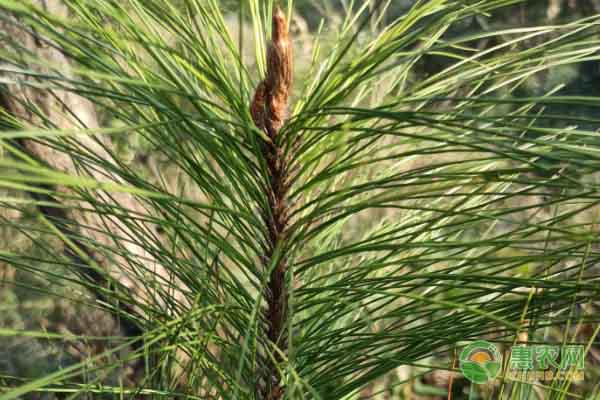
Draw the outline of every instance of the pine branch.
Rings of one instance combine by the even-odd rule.
[[[267,190],[268,209],[264,211],[263,218],[267,228],[267,239],[268,247],[263,257],[264,266],[267,271],[271,270],[266,292],[267,306],[265,317],[267,325],[267,339],[276,346],[271,356],[267,355],[265,362],[267,366],[260,391],[263,399],[275,400],[283,397],[284,389],[280,382],[278,365],[283,359],[282,355],[287,347],[285,329],[287,314],[288,295],[285,279],[288,266],[285,254],[277,255],[277,250],[285,243],[289,224],[289,205],[287,199],[290,181],[288,162],[284,154],[279,134],[287,116],[288,103],[292,86],[292,44],[289,37],[287,20],[281,9],[277,8],[273,14],[272,38],[267,55],[267,78],[258,85],[250,108],[253,119],[257,127],[265,132],[270,140],[263,145],[263,155],[267,166],[269,178],[269,186]]]

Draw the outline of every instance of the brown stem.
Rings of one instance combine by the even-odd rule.
[[[279,134],[287,115],[288,104],[292,83],[292,46],[288,33],[288,26],[284,13],[278,7],[273,14],[272,37],[267,56],[267,76],[257,87],[250,109],[254,121],[257,127],[266,133],[270,141],[263,146],[263,154],[269,175],[267,191],[267,209],[262,213],[267,230],[267,246],[263,259],[264,268],[271,271],[265,295],[267,306],[264,317],[267,326],[266,335],[275,350],[265,356],[265,367],[259,392],[262,399],[275,400],[283,398],[285,389],[281,383],[278,365],[282,362],[287,346],[285,330],[288,294],[285,279],[287,268],[287,259],[284,254],[276,255],[276,251],[286,240],[289,217],[289,206],[287,200],[287,194],[289,187],[289,173]]]

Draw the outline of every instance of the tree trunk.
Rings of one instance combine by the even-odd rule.
[[[109,257],[85,245],[87,240],[103,247],[119,249],[144,262],[147,279],[164,279],[166,283],[172,281],[169,272],[144,248],[135,242],[139,229],[147,230],[149,237],[157,237],[151,226],[136,226],[136,236],[123,221],[113,216],[86,210],[95,210],[91,204],[82,200],[60,200],[76,194],[73,189],[65,187],[54,187],[54,191],[62,195],[54,199],[45,196],[41,200],[60,201],[63,207],[39,207],[40,211],[72,242],[65,245],[65,252],[72,260],[75,267],[96,285],[106,287],[112,281],[127,288],[137,300],[137,304],[146,305],[157,300],[152,294],[149,280],[141,279],[139,271],[135,272],[127,260],[117,254]],[[85,98],[64,90],[39,89],[28,83],[35,83],[35,78],[16,73],[0,72],[0,103],[7,111],[25,124],[34,127],[54,126],[59,129],[86,128],[98,128],[98,121],[94,105]],[[120,182],[119,178],[108,171],[89,167],[83,160],[75,160],[68,154],[50,146],[42,140],[27,139],[18,143],[27,153],[53,168],[72,175],[84,175],[103,182]],[[47,60],[50,66],[61,66],[60,75],[69,76],[69,61],[62,52],[19,25],[17,18],[0,20],[0,31],[13,41],[43,60]],[[108,193],[97,191],[92,194],[107,204],[116,204],[131,211],[146,214],[143,205],[132,195],[125,193]],[[111,146],[107,139],[88,136],[78,136],[76,140],[82,148],[86,148],[96,157],[107,160],[112,158],[103,146]],[[67,8],[58,0],[35,0],[36,4],[54,15],[67,17]],[[28,66],[26,60],[0,60],[0,71],[26,67],[42,72],[52,72],[49,68]],[[142,332],[139,323],[131,321],[121,321],[126,335],[138,335]],[[119,305],[139,320],[146,318],[141,306]],[[126,239],[119,241],[104,232]],[[32,106],[37,107],[43,115],[33,112]],[[102,293],[95,294],[104,300]],[[40,194],[31,194],[39,199]],[[174,294],[181,300],[182,295]]]

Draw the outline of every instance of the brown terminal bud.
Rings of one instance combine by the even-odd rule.
[[[285,14],[278,6],[273,13],[272,24],[272,36],[267,55],[267,75],[264,81],[257,87],[251,107],[251,112],[255,123],[259,129],[264,129],[271,138],[275,137],[281,128],[287,116],[287,111],[292,84],[293,66],[293,51],[289,33],[288,23]],[[261,118],[261,113],[265,115]]]

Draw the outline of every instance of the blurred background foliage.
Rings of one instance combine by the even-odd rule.
[[[87,294],[78,287],[68,287],[48,280],[48,274],[35,271],[16,270],[2,261],[0,256],[0,333],[15,330],[44,330],[78,335],[113,336],[119,328],[102,312],[86,304]],[[42,338],[15,337],[11,335],[0,335],[0,385],[11,382],[12,377],[39,377],[110,348],[110,343],[55,342]],[[529,0],[523,4],[508,7],[491,15],[481,15],[456,23],[446,34],[444,39],[476,33],[518,27],[562,23],[600,13],[600,0]],[[307,0],[294,0],[295,9],[291,26],[295,42],[296,68],[304,73],[310,67],[313,40],[317,35],[333,43],[341,26],[345,12],[350,7],[361,7],[361,1]],[[531,76],[513,95],[526,97],[543,95],[560,86],[556,94],[575,96],[579,95],[600,96],[600,62],[588,61],[580,64],[561,66]],[[35,210],[18,210],[5,207],[0,209],[0,249],[6,252],[17,252],[27,248],[33,258],[39,250],[31,246],[33,236],[39,239],[42,234],[35,229],[37,219]],[[385,398],[435,399],[446,398],[450,374],[442,370],[425,376],[412,378],[409,385],[395,386],[402,380],[401,376],[390,376],[382,380],[380,388],[369,388],[363,396],[367,398],[384,389]],[[129,166],[155,179],[177,173],[172,166],[140,136],[131,134],[114,137],[118,152]],[[375,14],[372,26],[364,34],[376,35],[379,24],[391,21],[409,10],[416,0],[384,0],[383,15]],[[439,55],[427,55],[413,71],[410,79],[419,81],[448,67],[455,60]],[[586,371],[586,382],[576,390],[581,393],[591,393],[597,390],[597,383],[600,379],[600,351],[592,348],[592,365]],[[248,39],[251,35],[248,21],[243,21],[243,26],[239,25],[238,11],[241,1],[223,0],[223,6],[230,10],[227,21],[235,38],[241,28]],[[557,105],[553,113],[600,119],[600,108],[583,106],[571,107]],[[468,383],[459,377],[454,377],[454,398],[485,398],[485,387],[478,393],[468,395]],[[108,381],[115,385],[131,376],[134,371],[113,371]],[[473,45],[482,50],[498,44],[495,39],[479,39]],[[255,68],[252,50],[244,53],[246,65]],[[46,287],[49,293],[60,293],[64,298],[47,295],[29,287]],[[110,115],[101,115],[104,125],[114,124]],[[551,121],[555,127],[568,125],[568,121]],[[10,229],[11,221],[19,220],[20,229]],[[591,122],[582,129],[597,130],[598,125]],[[404,378],[414,376],[415,372],[406,367]],[[64,277],[70,273],[66,270],[53,272]],[[536,46],[535,40],[518,46]],[[38,398],[53,398],[52,394],[40,394]],[[39,264],[40,271],[47,271],[47,266]],[[30,231],[21,229],[25,224],[30,224]],[[18,195],[3,190],[2,195]],[[48,247],[60,245],[49,241]],[[521,51],[517,45],[510,51]]]

